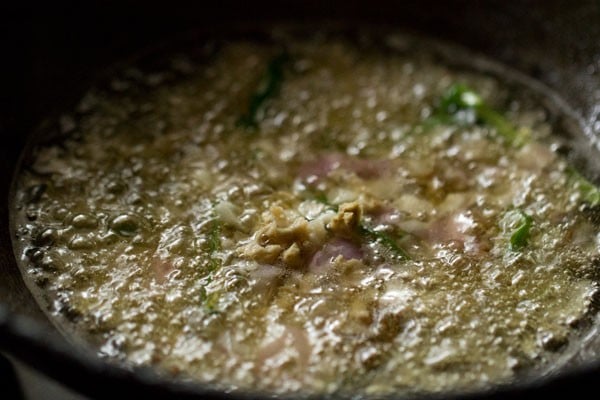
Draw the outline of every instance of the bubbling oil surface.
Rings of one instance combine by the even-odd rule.
[[[105,87],[89,90],[76,109],[60,118],[61,139],[37,145],[19,177],[15,211],[17,242],[25,277],[39,287],[53,316],[87,337],[102,356],[133,365],[154,365],[164,372],[227,388],[255,389],[275,392],[384,394],[472,388],[507,381],[532,368],[545,368],[578,335],[576,327],[592,314],[592,298],[597,292],[598,228],[586,216],[578,188],[570,183],[567,163],[555,151],[561,144],[547,111],[525,90],[518,90],[493,75],[451,66],[419,39],[394,35],[359,42],[322,33],[302,38],[289,34],[268,41],[236,40],[205,48],[196,59],[184,53],[169,57],[160,70],[146,71],[132,65],[115,75]],[[514,125],[531,133],[528,143],[509,146],[490,125],[436,122],[431,118],[443,93],[454,83],[467,83]],[[264,84],[266,69],[284,48],[287,57],[280,86],[258,109],[255,127],[239,124]],[[511,239],[524,214],[533,220],[526,245],[511,249]],[[408,256],[399,258],[385,243],[390,237]]]

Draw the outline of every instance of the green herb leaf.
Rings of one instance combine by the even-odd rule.
[[[258,87],[250,99],[247,112],[238,120],[238,124],[243,127],[251,129],[258,128],[260,114],[266,101],[277,94],[281,86],[284,76],[284,65],[290,57],[286,53],[282,53],[270,61]]]
[[[439,108],[441,110],[446,114],[453,115],[461,110],[475,109],[485,105],[480,95],[470,88],[463,84],[455,84],[450,86],[443,95],[440,101]]]
[[[515,229],[511,235],[510,240],[510,247],[512,251],[518,251],[527,245],[530,235],[530,231],[533,221],[532,217],[523,212],[519,210],[521,218],[519,222],[519,226]]]
[[[200,301],[205,310],[208,315],[217,314],[221,312],[217,308],[220,297],[220,292],[212,292],[208,294],[205,288],[201,287]]]
[[[209,230],[207,238],[207,250],[209,258],[209,272],[215,271],[216,269],[220,268],[221,264],[221,260],[217,257],[216,258],[216,253],[221,250],[221,241],[220,237],[221,231],[221,226],[220,222],[216,219],[214,219],[211,224],[210,230]]]
[[[432,121],[437,121],[443,123],[447,121],[449,116],[455,123],[464,124],[471,124],[469,123],[484,124],[490,126],[512,146],[519,147],[528,141],[529,137],[529,132],[524,129],[518,129],[512,124],[502,115],[487,105],[479,94],[464,84],[455,84],[450,86],[441,98],[436,111],[432,117]]]
[[[331,210],[337,212],[339,208],[338,205],[335,205],[329,202],[325,193],[321,191],[317,191],[313,193],[314,199],[316,201],[326,206]]]
[[[209,315],[210,314],[217,314],[220,312],[217,307],[219,302],[220,294],[219,292],[211,292],[213,293],[207,295],[204,304]]]
[[[390,235],[386,233],[373,230],[369,228],[363,224],[360,224],[358,229],[360,234],[372,241],[377,242],[384,246],[387,249],[395,256],[402,260],[410,260],[411,258],[407,252],[399,246],[394,238]]]
[[[571,167],[567,168],[567,173],[570,181],[576,188],[580,192],[582,200],[588,204],[593,207],[600,205],[600,189],[594,184]]]

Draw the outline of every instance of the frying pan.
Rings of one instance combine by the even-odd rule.
[[[69,3],[47,2],[41,5],[28,2],[18,6],[5,6],[0,15],[0,43],[3,55],[0,67],[0,265],[0,350],[89,397],[104,398],[114,396],[201,398],[262,398],[261,393],[243,392],[224,393],[204,386],[170,381],[149,369],[131,370],[99,360],[91,351],[67,341],[55,330],[25,286],[15,261],[8,224],[8,205],[10,188],[18,158],[30,133],[45,118],[51,117],[70,107],[97,75],[117,60],[164,38],[190,29],[248,22],[290,21],[343,21],[349,24],[384,24],[456,43],[507,65],[551,88],[575,111],[576,130],[584,133],[570,139],[581,144],[576,162],[598,184],[600,129],[600,2],[594,0],[570,1],[559,0],[541,1],[381,1],[243,1],[219,0],[218,4],[172,0],[159,3],[133,1]],[[426,398],[529,398],[533,396],[572,395],[575,390],[595,389],[595,382],[600,373],[600,334],[589,341],[567,368],[550,376],[525,378],[513,383],[476,392],[430,395]]]

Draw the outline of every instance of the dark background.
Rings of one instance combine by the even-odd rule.
[[[544,75],[549,81],[560,82],[560,76],[551,76],[554,65],[547,65],[542,61],[546,53],[526,54],[531,49],[538,46],[548,53],[569,51],[560,58],[571,58],[578,63],[590,53],[598,53],[600,43],[585,39],[599,32],[598,10],[600,5],[599,1],[533,0],[510,1],[420,0],[393,1],[389,0],[348,1],[314,0],[245,1],[220,0],[216,2],[172,0],[162,1],[90,1],[4,1],[0,7],[0,129],[14,129],[39,120],[40,116],[59,109],[96,71],[136,48],[153,43],[166,35],[223,20],[305,19],[310,20],[317,18],[366,20],[378,23],[387,22],[418,30],[425,30],[429,34],[460,42],[508,61],[518,58],[521,65],[525,58],[533,74]],[[556,30],[566,23],[571,25],[568,34],[562,35]],[[518,43],[521,35],[527,36],[525,43]]]

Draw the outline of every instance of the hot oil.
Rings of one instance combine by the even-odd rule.
[[[555,360],[568,358],[595,311],[592,304],[597,294],[598,223],[587,218],[587,206],[565,160],[558,153],[568,142],[556,135],[556,110],[543,103],[537,86],[528,85],[491,63],[463,54],[461,50],[409,36],[360,34],[358,39],[324,32],[308,35],[283,28],[266,41],[246,40],[217,41],[201,62],[182,53],[156,56],[164,65],[149,71],[132,64],[84,97],[77,108],[60,119],[64,140],[33,147],[32,162],[21,169],[14,213],[22,273],[48,300],[48,312],[62,326],[94,343],[100,356],[134,365],[156,365],[162,372],[227,388],[249,388],[278,392],[356,392],[372,394],[450,390],[506,382],[523,374],[553,368]],[[468,84],[495,110],[528,135],[527,142],[514,145],[499,135],[496,127],[473,119],[467,110],[458,122],[439,119],[439,99],[456,83]],[[533,220],[522,245],[510,242],[522,223],[525,214]]]

